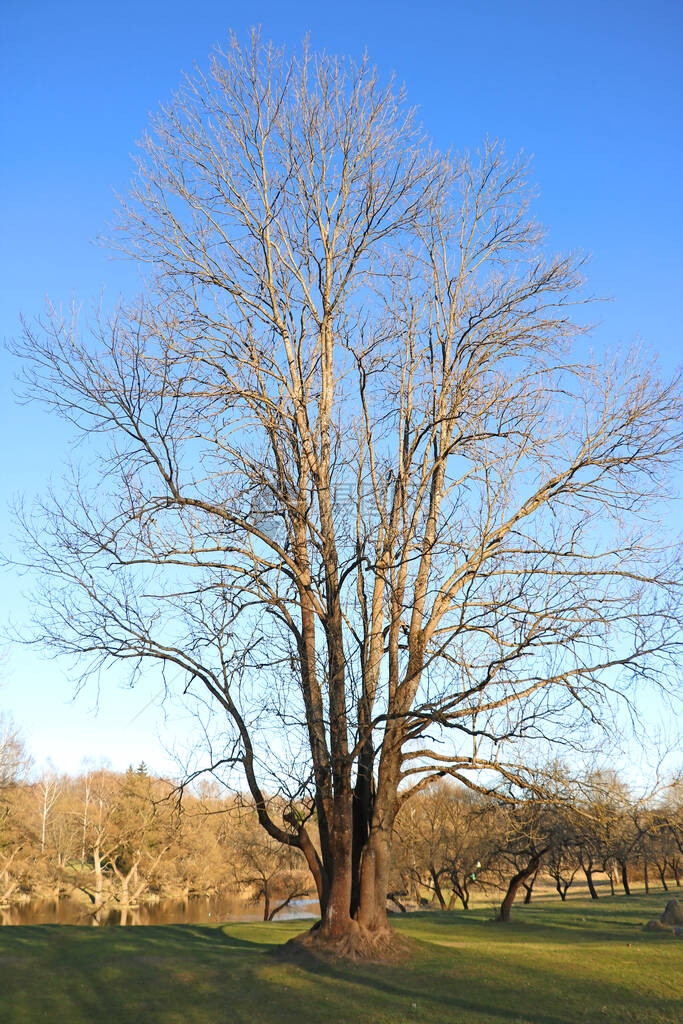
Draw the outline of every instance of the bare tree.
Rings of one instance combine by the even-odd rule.
[[[18,782],[26,772],[30,762],[20,731],[10,717],[0,712],[0,791]]]
[[[434,152],[402,97],[369,66],[303,52],[291,59],[257,40],[216,53],[207,72],[189,78],[146,135],[116,244],[147,272],[143,299],[98,317],[85,337],[77,319],[53,313],[20,343],[29,393],[47,402],[90,439],[99,463],[25,517],[44,615],[37,639],[88,662],[87,674],[121,660],[136,674],[155,662],[169,685],[205,695],[224,746],[211,767],[242,770],[263,827],[274,840],[302,850],[315,880],[323,922],[307,941],[363,956],[393,942],[386,914],[392,828],[400,804],[439,775],[488,790],[499,776],[509,787],[526,782],[524,743],[540,736],[582,742],[585,728],[607,720],[616,699],[669,683],[677,633],[678,568],[656,525],[672,460],[680,448],[680,391],[637,353],[613,361],[583,363],[570,352],[582,259],[546,254],[543,233],[530,214],[526,168],[489,142],[476,157],[446,158]]]
[[[59,777],[54,768],[50,765],[43,772],[35,785],[35,799],[38,816],[40,839],[40,853],[44,854],[46,846],[48,828],[51,817],[63,788],[63,780]]]
[[[666,844],[669,855],[669,863],[677,887],[681,887],[681,877],[683,873],[683,777],[679,775],[671,780],[667,787],[664,802],[660,811],[662,820],[668,833]]]
[[[239,821],[232,819],[227,846],[232,861],[234,876],[240,891],[249,890],[252,902],[258,903],[263,899],[263,921],[273,921],[276,916],[294,901],[310,895],[302,858],[292,847],[281,843],[264,833],[253,815],[243,811]]]
[[[468,910],[471,888],[484,883],[494,847],[490,842],[491,807],[465,787],[448,785],[446,781],[436,781],[404,806],[395,824],[395,843],[398,855],[398,873],[404,887],[412,889],[418,900],[422,890],[430,891],[443,910],[453,908],[457,900]]]

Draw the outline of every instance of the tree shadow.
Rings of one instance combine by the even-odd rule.
[[[0,1021],[14,1022],[47,1019],[53,1024],[86,1024],[100,1020],[126,1024],[299,1024],[303,1018],[316,1024],[370,1024],[419,1020],[428,1024],[451,1024],[480,1021],[490,1024],[577,1024],[595,1020],[623,1024],[671,1024],[683,1016],[683,1005],[637,981],[638,960],[625,946],[602,966],[595,956],[574,957],[572,929],[539,926],[530,921],[505,926],[487,924],[485,917],[424,913],[409,928],[420,954],[411,962],[391,966],[310,960],[283,963],[267,953],[301,929],[301,921],[264,925],[171,925],[121,929],[96,929],[54,925],[11,928],[11,941],[0,932],[0,950],[15,951],[0,1001]],[[583,938],[600,944],[612,931],[597,929]],[[623,962],[633,972],[619,974]],[[640,937],[662,942],[660,935]]]

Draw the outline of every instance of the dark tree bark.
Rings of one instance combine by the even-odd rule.
[[[273,921],[278,913],[279,913],[289,905],[293,900],[305,897],[309,895],[308,891],[304,891],[293,893],[287,896],[286,899],[274,907],[269,913],[267,917],[264,914],[264,920]]]
[[[603,871],[607,874],[610,886],[611,896],[615,896],[614,873],[614,869],[612,860],[607,860],[603,865]]]
[[[456,899],[459,899],[464,910],[468,910],[470,894],[469,889],[469,875],[462,876],[451,873],[452,895],[448,907],[449,911],[453,909],[455,905]]]
[[[433,866],[430,866],[430,874],[434,891],[434,894],[439,903],[440,909],[444,911],[447,909],[447,906],[440,883],[440,879],[439,874]]]
[[[538,874],[537,870],[533,875],[529,883],[523,880],[522,884],[525,890],[525,894],[524,903],[526,905],[530,904],[532,900],[532,896],[533,888]]]
[[[571,883],[558,881],[556,884],[556,888],[560,897],[562,902],[565,902],[568,889]]]
[[[621,871],[621,876],[622,884],[624,891],[627,896],[631,896],[631,893],[628,876],[628,866],[627,861],[623,860],[619,860],[619,864]]]
[[[396,905],[401,913],[407,913],[407,910],[405,906],[398,897],[407,895],[405,892],[388,892],[387,895],[387,899]]]
[[[502,902],[498,919],[503,922],[508,922],[510,919],[511,909],[516,895],[521,885],[531,876],[538,871],[541,862],[542,854],[537,854],[532,856],[526,866],[515,874],[510,880],[506,894]]]
[[[597,900],[599,896],[593,880],[593,868],[592,863],[587,865],[583,864],[582,865],[590,895],[593,900]]]

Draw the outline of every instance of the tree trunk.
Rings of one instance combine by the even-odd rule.
[[[535,882],[537,877],[538,870],[534,872],[532,879],[528,885],[525,880],[521,881],[525,891],[524,905],[529,905],[532,900],[532,894]]]
[[[626,860],[620,860],[619,865],[621,869],[621,876],[623,888],[626,895],[630,897],[631,893],[628,877],[628,868]]]
[[[352,918],[357,914],[360,905],[361,893],[360,887],[362,854],[369,837],[372,816],[373,756],[372,746],[368,742],[359,755],[358,774],[353,796],[352,878],[351,913]]]
[[[507,923],[510,919],[511,908],[518,890],[523,883],[539,869],[541,856],[536,855],[531,858],[526,867],[516,873],[511,879],[505,896],[501,904],[499,916],[499,920]]]
[[[585,876],[590,895],[593,900],[597,900],[599,896],[594,884],[593,877],[592,878],[593,872],[592,866],[587,867],[583,866]]]
[[[608,865],[603,867],[608,876],[612,896],[616,895],[615,894],[614,877],[614,865],[611,860]]]
[[[441,911],[445,911],[447,907],[440,884],[438,873],[436,871],[433,866],[429,868],[435,895],[439,903]]]
[[[329,897],[329,880],[328,875],[312,842],[306,830],[302,829],[299,835],[299,846],[305,857],[316,887],[320,910],[321,920],[325,913]]]
[[[396,905],[400,911],[400,912],[404,913],[408,912],[406,908],[399,898],[400,895],[405,895],[405,893],[391,892],[387,894],[387,899]]]
[[[287,896],[285,900],[278,904],[271,910],[267,920],[271,922],[275,919],[276,915],[280,913],[284,909],[295,899],[303,898],[309,895],[308,891],[292,892]]]
[[[658,865],[658,870],[660,877],[664,890],[668,892],[668,887],[666,882],[665,873],[665,867],[663,868]]]
[[[645,858],[643,864],[644,878],[645,894],[649,896],[649,886],[648,867],[648,863]]]
[[[101,922],[101,916],[104,904],[104,883],[101,853],[99,845],[96,845],[93,850],[93,863],[95,875],[95,885],[94,908],[92,919],[93,925],[99,926]]]
[[[318,931],[321,937],[334,940],[343,938],[352,930],[351,905],[352,877],[352,838],[351,817],[348,813],[348,821],[343,821],[331,830],[330,841],[331,875],[329,882],[329,894]],[[340,809],[336,809],[336,816],[341,817]]]
[[[293,941],[336,956],[373,957],[406,943],[392,931],[387,914],[387,895],[389,891],[391,840],[397,805],[397,793],[400,774],[400,737],[397,725],[388,726],[389,739],[385,737],[383,755],[380,761],[376,790],[370,787],[372,816],[367,837],[364,842],[367,808],[358,807],[363,802],[358,787],[353,790],[347,777],[341,772],[335,777],[333,810],[329,831],[328,899],[319,923],[307,934]],[[354,838],[354,829],[360,832]]]
[[[378,955],[401,941],[391,929],[386,909],[390,866],[390,824],[388,831],[383,828],[373,831],[363,849],[360,864],[360,877],[358,881],[358,904],[355,916],[351,915],[352,895],[354,880],[352,876],[352,850],[350,842],[339,850],[335,847],[328,905],[320,924],[307,935],[294,940],[314,948],[320,944],[335,955],[361,957]],[[335,841],[335,830],[331,830],[331,843]]]

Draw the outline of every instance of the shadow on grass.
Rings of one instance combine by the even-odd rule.
[[[653,917],[659,917],[665,905],[659,897],[638,895],[630,898],[618,897],[605,897],[599,901],[581,904],[575,901],[565,903],[544,901],[530,906],[516,906],[513,910],[512,920],[505,923],[495,920],[493,910],[480,907],[471,911],[456,910],[443,912],[427,911],[393,916],[392,923],[400,929],[405,928],[438,942],[452,935],[457,928],[463,937],[485,933],[488,942],[506,941],[512,934],[530,942],[551,940],[555,943],[583,944],[594,942],[609,942],[649,938],[661,939],[661,935],[643,932],[644,924]]]
[[[303,1020],[318,1024],[401,1024],[415,1020],[428,1024],[579,1024],[600,1020],[607,1024],[668,1024],[683,1018],[683,1004],[672,996],[676,961],[674,941],[640,933],[633,949],[624,941],[626,918],[609,916],[609,908],[547,911],[527,907],[511,925],[488,924],[489,911],[397,915],[393,922],[417,941],[420,952],[407,964],[388,966],[320,962],[280,962],[265,953],[313,922],[209,926],[173,925],[126,929],[95,929],[53,925],[0,929],[0,1022],[30,1024],[43,1018],[54,1024],[85,1024],[102,1021],[132,1024],[299,1024]],[[581,954],[579,942],[603,943],[603,949]],[[643,910],[634,906],[625,917],[637,917]],[[3,952],[12,965],[3,969]],[[576,933],[583,915],[583,935]]]
[[[463,939],[460,928],[464,919],[460,915],[426,913],[418,916],[431,932],[454,938],[453,946],[445,949],[422,939],[423,954],[417,968],[359,965],[351,967],[307,958],[300,966],[313,987],[321,980],[347,990],[364,990],[370,996],[384,995],[386,1006],[410,1007],[421,1020],[457,1022],[473,1021],[554,1024],[603,1020],[632,1024],[677,1022],[683,1017],[683,999],[653,992],[650,985],[634,984],[643,968],[638,949],[632,944],[621,946],[622,962],[606,951],[601,958],[565,956],[566,935],[559,936],[555,927],[540,929],[533,924],[488,926],[485,920],[466,919],[473,928]],[[482,939],[497,935],[501,941],[472,950],[467,941],[477,929]],[[516,942],[517,937],[538,942],[541,947],[523,946]],[[543,934],[553,934],[554,944],[543,950]],[[590,935],[587,941],[602,941],[605,931]],[[368,1006],[368,997],[359,994],[355,1004]]]

